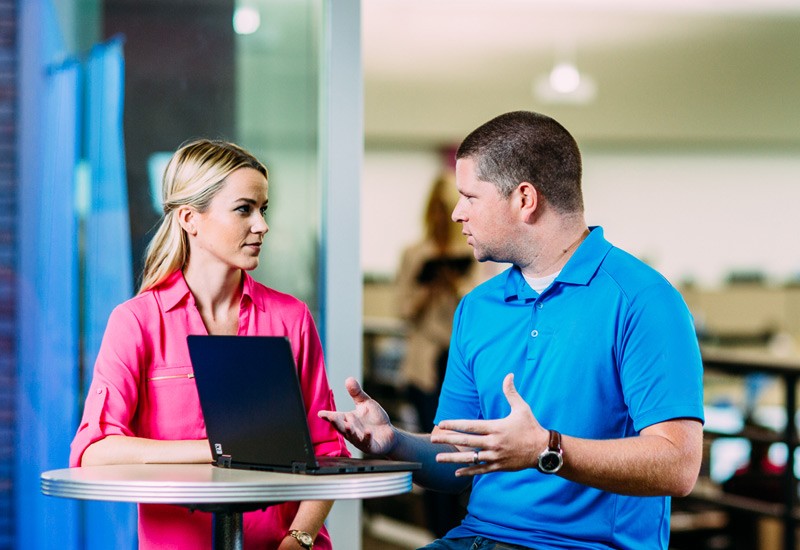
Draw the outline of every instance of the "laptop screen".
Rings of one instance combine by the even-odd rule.
[[[203,336],[188,336],[188,342],[207,433],[215,461],[230,460],[236,463],[279,467],[291,469],[298,466],[312,468],[316,465],[294,359],[289,341],[284,337],[252,336]]]

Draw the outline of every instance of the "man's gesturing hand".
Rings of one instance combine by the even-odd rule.
[[[434,443],[444,443],[457,446],[460,450],[453,452],[439,453],[436,458],[439,463],[465,463],[471,466],[456,470],[456,475],[474,475],[497,471],[515,471],[536,466],[538,454],[547,446],[547,431],[540,426],[529,406],[516,390],[513,381],[513,374],[508,374],[503,381],[503,391],[512,410],[505,418],[493,420],[452,420],[440,422],[430,441]]]
[[[396,444],[396,433],[388,415],[378,402],[369,397],[354,378],[350,377],[345,380],[346,389],[355,403],[355,410],[347,412],[328,411],[322,410],[318,412],[318,416],[332,424],[344,437],[364,453],[378,455],[388,454]]]

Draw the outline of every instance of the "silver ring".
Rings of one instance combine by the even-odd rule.
[[[479,464],[480,460],[479,459],[479,450],[474,450],[473,460],[473,464]]]

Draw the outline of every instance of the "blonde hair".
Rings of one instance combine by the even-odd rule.
[[[455,195],[455,185],[452,175],[444,172],[438,175],[432,183],[424,212],[423,219],[426,237],[436,243],[440,248],[445,249],[452,243],[459,240],[461,236],[461,229],[459,225],[452,222],[450,215],[458,199]]]
[[[222,187],[230,174],[241,168],[253,168],[268,178],[268,169],[249,152],[232,143],[215,140],[201,139],[184,144],[174,153],[165,170],[162,181],[161,200],[164,214],[157,231],[147,247],[139,294],[153,288],[186,264],[189,254],[188,239],[175,214],[176,209],[187,204],[200,212],[205,212],[213,198]]]

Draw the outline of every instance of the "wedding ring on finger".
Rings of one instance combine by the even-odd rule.
[[[479,454],[480,451],[476,449],[475,451],[474,449],[473,460],[473,464],[477,465],[478,464],[480,463]]]

